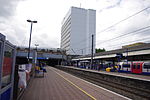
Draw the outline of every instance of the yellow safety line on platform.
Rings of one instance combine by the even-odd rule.
[[[53,71],[64,79],[68,82],[74,86],[87,95],[94,100],[98,100],[97,99],[85,91],[81,88],[76,85],[72,82],[60,74],[53,70]]]

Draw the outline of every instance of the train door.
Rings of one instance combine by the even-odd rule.
[[[142,66],[143,62],[133,62],[132,67],[132,73],[142,73]]]

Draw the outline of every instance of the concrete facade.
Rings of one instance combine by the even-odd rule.
[[[96,33],[96,12],[95,10],[79,8],[75,7],[71,7],[69,11],[65,17],[64,18],[62,22],[61,33],[61,49],[65,49],[67,52],[67,54],[76,55],[82,55],[91,54],[92,36],[93,33],[94,37],[94,54],[95,52]]]

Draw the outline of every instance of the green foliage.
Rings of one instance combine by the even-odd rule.
[[[97,50],[96,48],[96,53],[103,52],[107,51],[103,48],[103,49],[98,48]]]
[[[45,49],[41,49],[42,53],[43,52],[47,51]]]

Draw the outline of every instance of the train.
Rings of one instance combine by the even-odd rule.
[[[120,64],[120,68],[119,72],[127,72],[139,74],[145,74],[150,75],[150,62],[138,61],[134,61],[132,62],[121,62]]]
[[[125,62],[121,62],[115,65],[111,64],[113,63],[107,63],[109,64],[105,63],[101,64],[96,63],[98,64],[93,64],[93,68],[92,68],[93,69],[98,70],[107,70],[105,69],[109,67],[110,69],[111,67],[111,71],[116,71],[120,72],[129,73],[141,74],[150,75],[150,61],[123,61]],[[91,68],[90,68],[90,62],[88,61],[81,61],[80,60],[79,65],[78,67],[88,69],[91,69]],[[118,66],[118,67],[117,69],[113,69],[114,67],[112,66]]]

